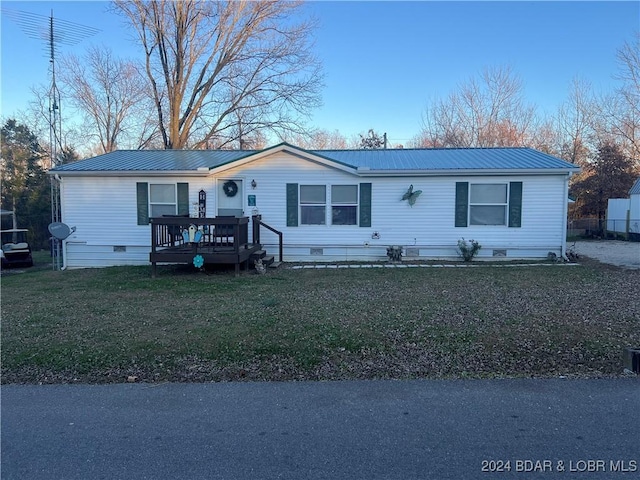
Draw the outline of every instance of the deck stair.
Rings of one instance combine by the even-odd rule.
[[[275,260],[273,255],[267,255],[267,251],[260,249],[252,254],[250,259],[252,266],[256,260],[261,259],[264,266],[267,267],[271,266]]]

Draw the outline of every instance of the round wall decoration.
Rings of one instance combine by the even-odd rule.
[[[226,196],[230,197],[234,197],[237,194],[238,190],[238,186],[235,181],[231,180],[227,180],[223,185],[223,190]]]

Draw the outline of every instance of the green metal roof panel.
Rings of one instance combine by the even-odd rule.
[[[123,150],[112,152],[95,157],[63,165],[52,170],[58,172],[78,172],[83,171],[87,172],[112,171],[188,171],[200,168],[211,168],[240,159],[255,153],[255,151],[223,150]]]
[[[576,168],[576,166],[550,155],[528,148],[444,148],[442,149],[344,150],[334,150],[314,151],[313,153],[356,167],[366,167],[372,170],[415,170],[510,169],[565,169]]]
[[[392,173],[398,171],[503,170],[578,169],[575,165],[552,156],[529,148],[488,148],[484,149],[464,148],[443,149],[331,150],[310,150],[306,152],[331,161],[352,167]],[[214,168],[276,147],[263,150],[139,150],[117,151],[58,167],[52,171],[62,173],[66,172],[149,171],[194,171],[200,168]],[[291,147],[304,152],[306,150]]]

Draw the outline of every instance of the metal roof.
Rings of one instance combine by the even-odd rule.
[[[52,172],[81,172],[136,171],[194,171],[200,168],[211,168],[240,159],[255,153],[255,151],[239,150],[120,150],[56,167]]]
[[[374,170],[435,170],[530,169],[572,169],[576,166],[557,158],[529,148],[442,148],[438,149],[420,149],[334,150],[314,151],[315,154],[356,167],[364,167]]]
[[[631,188],[629,192],[629,195],[638,194],[640,194],[640,178],[638,178],[635,182]]]
[[[286,149],[312,155],[356,169],[393,173],[395,171],[508,170],[546,170],[550,169],[577,170],[576,166],[550,155],[528,148],[464,148],[416,149],[344,150],[304,150],[284,143],[264,150],[134,150],[116,151],[85,160],[63,165],[51,171],[60,173],[75,172],[196,171],[203,168],[210,169],[261,153],[268,154],[271,150]]]

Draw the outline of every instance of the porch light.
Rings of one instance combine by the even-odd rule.
[[[252,189],[255,189],[257,187],[257,183],[256,183],[255,179],[252,179],[251,184]]]

